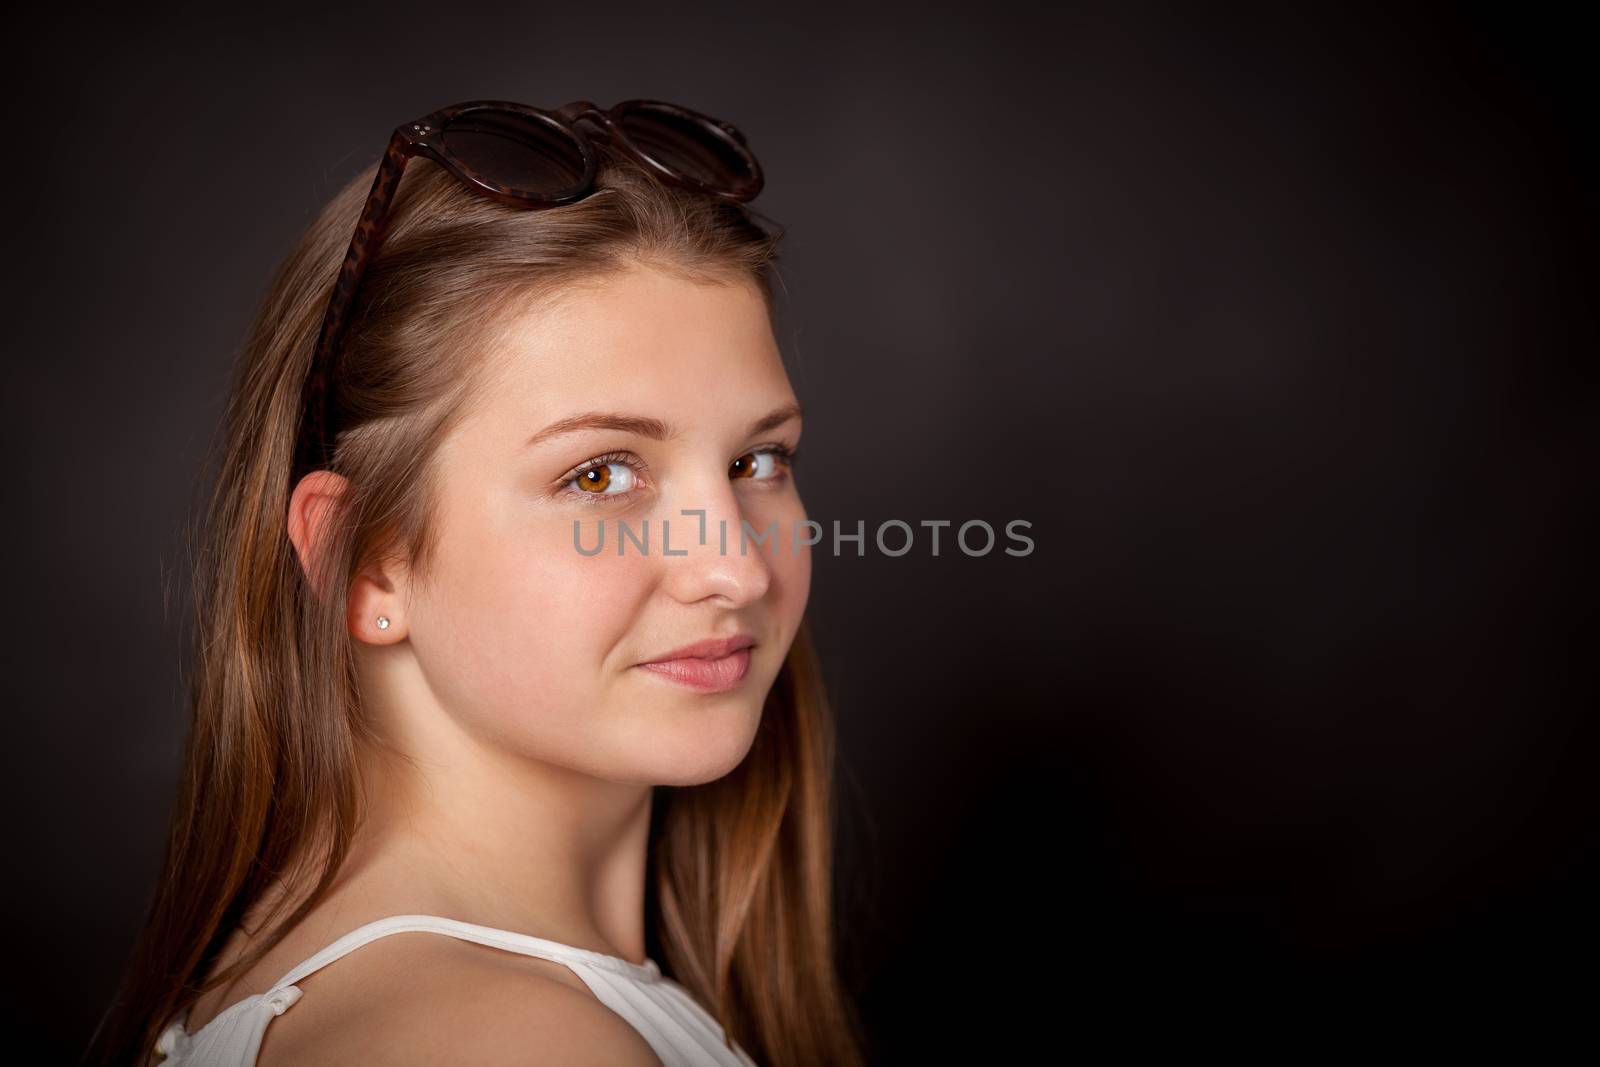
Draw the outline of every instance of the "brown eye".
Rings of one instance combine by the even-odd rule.
[[[633,468],[622,459],[597,461],[568,479],[567,484],[574,487],[569,492],[595,497],[606,496],[616,498],[628,495],[635,487],[637,479]]]
[[[591,459],[563,476],[558,495],[569,500],[579,497],[587,498],[582,503],[591,504],[619,503],[632,498],[640,481],[639,472],[643,470],[643,463],[626,452],[610,452]]]
[[[736,459],[730,468],[730,476],[737,478],[747,478],[757,480],[771,480],[781,473],[780,464],[788,459],[788,453],[781,449],[765,448],[747,453]]]

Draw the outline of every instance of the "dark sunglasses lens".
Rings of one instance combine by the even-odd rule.
[[[522,191],[539,195],[557,195],[577,186],[584,172],[582,154],[572,135],[560,126],[516,113],[485,109],[466,113],[451,120],[442,132],[442,143],[457,160],[480,176]]]
[[[629,109],[615,120],[632,143],[647,155],[676,172],[706,185],[721,189],[737,189],[749,183],[753,176],[748,160],[730,140],[709,129],[703,121],[662,108],[646,105],[640,105]]]

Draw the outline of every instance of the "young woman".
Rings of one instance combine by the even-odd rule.
[[[604,112],[583,101],[552,112],[493,101],[453,106],[397,129],[384,161],[345,187],[313,223],[277,273],[242,354],[197,553],[192,729],[159,888],[120,993],[88,1052],[91,1062],[190,1064],[859,1064],[859,1025],[833,965],[830,856],[831,726],[805,618],[811,565],[792,465],[802,420],[774,338],[769,272],[778,239],[746,205],[762,181],[742,134],[726,123],[671,105],[633,100]]]

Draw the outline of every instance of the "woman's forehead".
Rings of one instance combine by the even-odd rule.
[[[643,267],[584,281],[525,308],[509,310],[497,338],[508,376],[554,386],[565,383],[591,388],[596,375],[683,373],[715,368],[755,370],[778,353],[765,303],[754,284],[698,283]]]
[[[701,284],[642,269],[568,290],[554,301],[511,313],[497,337],[492,386],[485,391],[484,413],[495,436],[520,432],[522,441],[541,426],[580,412],[602,410],[638,413],[680,426],[707,422],[719,412],[746,421],[795,400],[764,302],[755,285]]]

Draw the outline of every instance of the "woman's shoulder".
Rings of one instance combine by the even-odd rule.
[[[465,1064],[616,1064],[622,1067],[660,1067],[660,1060],[636,1029],[599,1000],[570,968],[556,961],[530,957],[424,931],[380,937],[300,981],[301,998],[266,1027],[256,1067],[315,1066],[365,1061],[401,1065],[446,1062]]]

